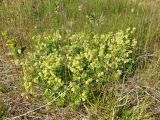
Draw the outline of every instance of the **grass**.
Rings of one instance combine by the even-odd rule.
[[[100,1],[92,0],[86,0],[88,1],[80,0],[65,0],[67,1],[59,0],[55,0],[54,2],[51,0],[38,1],[24,0],[23,1],[13,0],[14,1],[6,2],[8,1],[1,2],[1,14],[2,30],[0,31],[6,30],[10,32],[14,36],[18,37],[23,41],[28,42],[31,36],[36,33],[47,32],[52,32],[58,30],[65,32],[78,32],[80,31],[101,33],[105,32],[116,31],[120,29],[124,30],[128,27],[136,27],[137,29],[136,37],[139,41],[144,43],[146,45],[145,49],[148,49],[148,46],[151,45],[150,42],[157,41],[159,38],[159,31],[160,33],[159,26],[159,3],[155,1],[151,2],[148,0],[141,1],[121,0],[98,0]],[[152,48],[155,46],[151,46]]]
[[[104,33],[113,31],[124,30],[129,27],[135,27],[136,29],[135,37],[138,41],[138,48],[136,52],[137,60],[137,68],[134,75],[129,77],[127,76],[122,79],[127,79],[128,82],[124,81],[113,83],[111,83],[111,87],[108,88],[107,94],[104,94],[103,99],[97,98],[94,103],[92,103],[87,106],[83,107],[80,113],[86,116],[90,119],[129,120],[139,120],[155,118],[160,116],[157,110],[156,112],[156,116],[154,110],[155,106],[160,106],[160,102],[156,99],[159,99],[159,92],[154,92],[160,90],[158,85],[160,79],[159,74],[160,64],[158,51],[159,53],[160,37],[160,2],[157,0],[53,0],[0,0],[0,32],[7,31],[9,38],[14,38],[18,41],[21,46],[26,46],[29,50],[32,45],[31,37],[36,34],[40,34],[45,32],[52,33],[58,30],[62,33],[65,34],[80,32]],[[0,36],[1,47],[6,41]],[[4,50],[0,49],[1,54]],[[151,57],[148,55],[152,55]]]

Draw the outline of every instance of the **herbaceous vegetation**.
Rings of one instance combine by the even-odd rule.
[[[95,97],[100,94],[102,94],[104,90],[107,86],[107,82],[119,80],[124,70],[125,70],[134,63],[133,55],[136,45],[136,41],[132,35],[135,29],[128,28],[126,31],[120,31],[116,33],[111,32],[107,34],[92,34],[82,33],[70,34],[66,36],[62,36],[58,31],[56,33],[52,34],[37,35],[32,37],[35,42],[34,52],[29,52],[26,58],[22,63],[23,64],[24,80],[23,84],[27,94],[27,92],[34,95],[40,90],[47,101],[50,101],[58,96],[59,94],[64,93],[56,102],[57,105],[67,105],[78,106],[81,102],[90,101]]]
[[[57,119],[56,113],[64,119],[76,119],[75,116],[79,119],[112,120],[145,120],[155,119],[159,120],[159,108],[160,104],[159,100],[160,60],[159,50],[160,42],[160,0],[0,0],[0,91],[0,119],[6,119],[18,115],[20,119],[49,119]],[[35,108],[36,111],[29,113],[27,112]],[[21,117],[24,112],[28,114]]]

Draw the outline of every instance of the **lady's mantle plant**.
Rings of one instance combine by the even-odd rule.
[[[103,34],[99,35],[97,34],[93,35],[84,33],[80,33],[71,35],[62,36],[57,32],[51,35],[46,35],[48,34],[34,36],[33,39],[35,42],[35,47],[33,52],[28,53],[27,58],[25,59],[23,68],[24,72],[24,86],[27,92],[34,95],[39,94],[40,90],[42,92],[46,100],[50,101],[58,96],[60,93],[66,93],[60,96],[56,102],[55,101],[56,105],[69,105],[67,104],[77,105],[88,100],[90,100],[99,93],[103,92],[103,88],[107,87],[107,82],[115,80],[118,80],[122,73],[123,69],[133,62],[132,53],[136,45],[136,40],[131,37],[134,30],[128,29],[124,32],[120,31],[114,34],[114,33]]]

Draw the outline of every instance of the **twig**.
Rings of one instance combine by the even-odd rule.
[[[141,87],[137,85],[136,84],[137,88],[138,88],[144,91],[145,93],[158,102],[160,102],[160,100],[155,97],[152,95],[146,90],[145,90]]]

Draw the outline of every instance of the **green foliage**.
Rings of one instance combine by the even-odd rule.
[[[98,34],[94,35],[84,33],[72,34],[74,35],[61,36],[58,31],[52,35],[48,35],[46,34],[42,36],[38,35],[33,37],[33,40],[36,41],[34,51],[28,54],[27,58],[25,59],[23,68],[24,72],[24,86],[27,92],[32,94],[36,94],[40,89],[45,97],[49,101],[57,97],[61,93],[65,92],[65,94],[58,99],[56,104],[61,105],[73,103],[72,105],[79,105],[83,101],[91,100],[96,94],[103,92],[103,88],[107,86],[106,82],[111,81],[118,80],[122,74],[123,68],[132,63],[133,62],[132,55],[133,50],[136,44],[136,40],[130,37],[134,30],[128,29],[124,32],[120,31],[116,33],[111,33],[99,35]]]
[[[12,38],[8,35],[7,31],[3,31],[2,33],[1,31],[2,38],[5,44],[10,50],[9,55],[11,55],[15,57],[15,58],[19,58],[24,52],[26,48],[26,46],[23,47],[18,44],[17,39],[13,38]]]
[[[0,54],[6,51],[2,48],[6,47],[4,44],[5,42],[10,49],[11,55],[13,55],[17,58],[23,58],[22,54],[26,48],[29,49],[36,45],[34,53],[29,53],[24,63],[27,67],[23,66],[24,72],[24,84],[27,92],[35,94],[35,95],[43,93],[45,98],[50,101],[64,91],[66,94],[57,100],[57,105],[61,105],[73,103],[79,104],[82,100],[86,101],[88,100],[99,99],[103,98],[100,95],[111,96],[107,93],[104,93],[103,90],[108,84],[123,75],[125,70],[128,71],[133,60],[132,57],[132,47],[126,48],[129,53],[127,56],[129,60],[117,52],[118,50],[112,53],[105,45],[105,49],[100,52],[100,44],[103,44],[102,39],[99,37],[104,35],[97,35],[98,43],[92,41],[93,37],[94,35],[87,34],[82,33],[78,34],[63,36],[65,34],[71,34],[77,32],[83,32],[87,33],[91,32],[103,34],[109,31],[125,30],[128,27],[136,26],[136,31],[134,34],[135,39],[139,40],[138,49],[136,52],[136,56],[143,55],[138,58],[135,68],[138,72],[138,84],[140,85],[139,80],[143,86],[143,84],[155,89],[158,85],[160,68],[159,61],[155,61],[150,64],[150,58],[146,57],[142,58],[144,54],[156,53],[157,48],[159,51],[160,27],[160,13],[159,0],[79,0],[24,0],[20,1],[14,0],[9,1],[5,0],[0,0],[0,17],[1,21],[0,28],[1,33],[0,38]],[[139,111],[135,112],[132,108],[122,109],[121,119],[137,119],[138,115]],[[52,33],[56,31],[57,29],[62,33],[60,38],[55,43],[55,35],[48,34],[34,37],[35,43],[29,38],[36,34],[42,34],[43,32]],[[110,110],[114,109],[113,102],[115,98],[112,97],[106,100],[111,102],[104,107]],[[103,115],[112,116],[112,114],[108,114],[103,108],[106,102],[106,101],[97,109],[103,109],[97,114],[99,117],[101,112]],[[124,59],[126,63],[116,60],[113,56],[117,56],[117,58]],[[7,92],[4,87],[0,85],[0,91],[4,93]],[[108,39],[112,39],[115,34],[111,33]],[[69,38],[75,36],[76,43]],[[49,63],[49,67],[52,66],[50,70],[44,65]],[[20,60],[16,59],[16,64],[20,64]],[[102,76],[98,80],[98,73]],[[136,79],[134,75],[134,84],[136,84]],[[86,44],[86,40],[92,40]],[[116,107],[114,111],[120,111]],[[80,37],[83,34],[86,36],[81,38]],[[97,66],[102,67],[102,69],[98,69]],[[125,80],[131,80],[129,79],[125,76]],[[92,59],[89,63],[90,55]],[[105,61],[109,60],[109,65]],[[55,62],[60,65],[55,66]],[[139,70],[141,70],[141,75],[139,75]],[[121,48],[118,52],[122,51],[124,51]],[[106,55],[102,54],[105,50]],[[110,43],[107,41],[109,45],[114,43]],[[47,72],[43,74],[43,70]],[[87,73],[85,77],[83,73]],[[97,101],[93,104],[97,105]],[[147,70],[142,69],[146,68],[147,64]],[[133,65],[130,70],[133,70]],[[134,95],[131,99],[135,97]],[[130,35],[129,38],[131,40]]]

